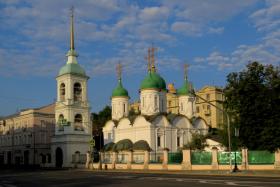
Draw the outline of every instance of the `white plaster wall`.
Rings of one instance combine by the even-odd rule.
[[[113,121],[111,119],[109,122],[108,120],[103,128],[104,141],[104,145],[109,143],[111,142],[115,142],[115,125]],[[111,137],[108,136],[111,135]]]
[[[187,96],[179,96],[179,113],[183,115],[184,115],[190,119],[194,116],[195,110],[195,104],[194,100],[195,101],[193,97]]]
[[[141,90],[140,97],[140,102],[141,114],[146,115],[154,115],[159,113],[160,111],[160,104],[159,106],[160,98],[160,94],[158,90],[150,89],[146,89],[148,90]]]
[[[112,119],[117,120],[121,119],[123,117],[127,117],[129,112],[128,106],[129,104],[129,98],[127,97],[112,97]]]

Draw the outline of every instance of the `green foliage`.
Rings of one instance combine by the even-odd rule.
[[[192,138],[191,142],[188,142],[190,143],[184,145],[183,148],[184,149],[200,150],[202,150],[207,146],[208,146],[206,142],[206,140],[208,136],[206,135],[207,136],[203,135],[194,133],[193,135],[192,133]]]
[[[240,136],[239,137],[241,145],[253,150],[265,150],[274,151],[278,148],[280,148],[280,75],[279,66],[277,67],[270,65],[265,66],[257,62],[249,63],[246,69],[238,73],[230,73],[227,78],[227,84],[225,88],[225,108],[230,115],[231,121],[231,125],[234,127],[239,127]],[[234,132],[232,128],[230,132]]]
[[[94,113],[90,114],[92,115],[93,126],[97,128],[102,128],[105,124],[107,121],[111,119],[111,108],[108,106],[104,106],[106,107],[102,110],[97,114],[98,113]]]

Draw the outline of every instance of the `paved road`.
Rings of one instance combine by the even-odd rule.
[[[280,178],[258,177],[225,176],[190,175],[172,174],[155,174],[147,173],[147,174],[119,172],[108,172],[68,170],[64,171],[46,171],[2,173],[0,176],[0,187],[43,187],[47,186],[56,187],[71,187],[75,186],[90,187],[99,186],[118,187],[122,186],[133,187],[151,187],[149,186],[157,187],[174,186],[178,187],[182,186],[199,187],[229,187],[233,186],[250,187],[280,187]]]

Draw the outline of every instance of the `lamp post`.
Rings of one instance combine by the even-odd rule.
[[[236,149],[234,153],[235,153],[235,162],[233,172],[237,172],[239,170],[237,164]],[[237,128],[235,128],[235,137],[238,137],[239,135],[239,129]]]
[[[207,100],[196,94],[194,90],[193,89],[189,92],[191,92],[191,94],[195,96],[196,97],[197,97],[210,105],[214,107],[220,111],[226,114],[227,119],[227,123],[228,139],[228,143],[229,155],[230,173],[232,170],[232,162],[230,157],[231,155],[231,138],[230,133],[231,135],[230,128],[230,118],[228,112],[223,109],[218,107],[212,103]]]

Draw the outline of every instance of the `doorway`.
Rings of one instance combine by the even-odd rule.
[[[63,152],[61,148],[59,147],[57,147],[56,152],[56,167],[61,168],[63,164]]]

